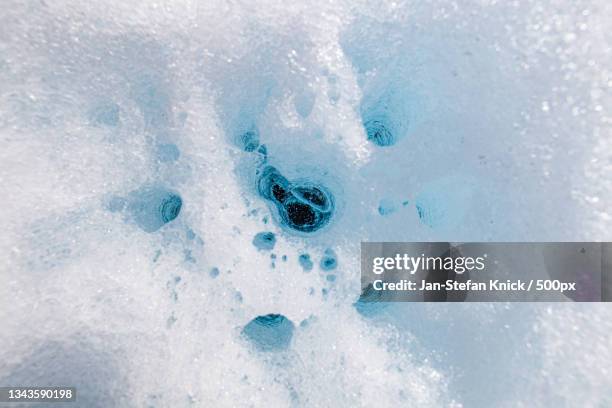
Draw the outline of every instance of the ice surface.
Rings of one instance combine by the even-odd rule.
[[[135,2],[3,1],[0,22],[0,191],[5,199],[0,216],[0,385],[75,385],[86,407],[305,406],[603,407],[611,405],[612,325],[608,306],[579,304],[373,304],[359,301],[359,241],[531,241],[610,240],[612,61],[609,32],[612,6],[607,0],[451,1],[381,1],[235,2],[211,1]],[[292,330],[249,330],[258,316],[282,315]],[[259,251],[252,238],[264,230],[277,238],[272,251]],[[254,338],[283,346],[263,353]],[[325,270],[331,256],[336,269]]]

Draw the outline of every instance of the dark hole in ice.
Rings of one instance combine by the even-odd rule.
[[[285,225],[294,230],[302,232],[313,232],[325,226],[331,218],[334,207],[332,195],[323,188],[310,183],[302,181],[294,183],[290,182],[273,167],[268,165],[262,172],[258,181],[258,192],[265,198],[275,203],[278,209],[281,220]]]
[[[329,211],[330,201],[327,197],[326,194],[316,187],[312,186],[299,186],[293,188],[291,192],[293,193],[295,197],[307,204],[309,204],[315,207],[321,211]]]
[[[272,187],[272,196],[280,203],[284,202],[288,194],[288,193],[282,186],[278,184],[274,184]]]
[[[393,145],[395,142],[395,137],[384,123],[379,120],[369,120],[364,123],[365,128],[368,140],[379,146],[384,147]]]
[[[279,314],[267,314],[269,315],[259,316],[252,320],[243,328],[242,333],[258,350],[267,352],[284,350],[289,347],[293,334],[294,328],[294,324],[284,316]]]
[[[331,217],[331,212],[322,212],[306,204],[296,201],[291,201],[280,207],[280,215],[284,224],[297,231],[308,233],[317,231],[328,223]]]
[[[268,166],[263,170],[258,182],[258,192],[266,199],[282,203],[288,195],[289,181],[284,177],[272,166]]]
[[[316,220],[316,214],[314,209],[310,205],[299,202],[293,202],[286,205],[286,211],[291,224],[300,229],[308,229],[313,226]]]

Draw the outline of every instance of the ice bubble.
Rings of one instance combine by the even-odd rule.
[[[337,257],[334,251],[333,250],[328,248],[324,252],[324,254],[320,262],[320,268],[325,271],[329,271],[337,268]]]
[[[308,271],[312,270],[313,266],[313,263],[311,259],[309,254],[300,254],[298,258],[299,263],[301,267],[302,267],[304,271]]]
[[[166,224],[177,218],[182,208],[182,200],[178,193],[166,188],[159,186],[147,186],[138,190],[131,192],[128,198],[129,203],[128,208],[130,215],[138,226],[147,232],[152,232],[156,231]]]
[[[255,235],[252,242],[254,246],[260,250],[264,250],[268,251],[273,249],[276,243],[276,238],[273,232],[260,232]]]
[[[215,267],[214,267],[210,269],[209,274],[211,278],[216,278],[220,273],[219,268]]]
[[[279,314],[269,314],[267,315],[259,316],[249,322],[242,330],[243,335],[252,342],[252,343],[258,350],[267,352],[274,351],[281,351],[288,348],[292,340],[294,329],[294,324],[284,316]]]

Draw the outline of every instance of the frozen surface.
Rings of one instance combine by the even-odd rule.
[[[0,193],[5,198],[0,217],[0,385],[75,385],[82,407],[295,406],[605,407],[612,405],[612,323],[609,306],[578,304],[394,304],[373,308],[356,302],[359,294],[359,241],[611,240],[612,102],[611,3],[605,0],[462,1],[380,1],[236,2],[214,1],[133,2],[3,1],[0,23]],[[254,239],[261,233],[271,233],[275,241]]]

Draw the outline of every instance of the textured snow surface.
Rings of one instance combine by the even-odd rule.
[[[444,1],[243,1],[3,1],[0,24],[0,190],[3,200],[0,222],[0,385],[76,385],[80,407],[336,406],[601,407],[612,406],[612,322],[607,304],[392,304],[374,309],[354,305],[359,295],[359,241],[588,241],[612,239],[612,119],[611,4],[608,0]]]

